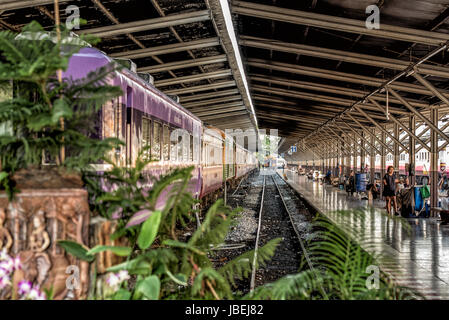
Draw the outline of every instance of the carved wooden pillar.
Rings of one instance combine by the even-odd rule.
[[[54,299],[86,299],[89,286],[89,264],[66,253],[64,249],[58,245],[58,240],[71,240],[89,246],[89,221],[90,217],[87,191],[81,188],[81,181],[72,176],[61,177],[57,174],[44,171],[30,174],[30,171],[16,173],[15,179],[20,191],[13,202],[9,202],[8,197],[4,192],[0,192],[0,215],[5,218],[0,220],[0,229],[9,234],[11,241],[0,243],[0,250],[4,248],[11,257],[19,257],[22,263],[22,270],[15,271],[12,285],[16,286],[20,280],[27,280],[39,285],[41,289],[53,287]],[[75,274],[79,275],[76,280],[79,285],[78,289],[66,284],[71,283],[69,277]],[[0,297],[8,298],[11,292],[0,291]]]

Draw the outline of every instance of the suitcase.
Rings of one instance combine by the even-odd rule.
[[[400,191],[400,197],[401,215],[402,217],[407,218],[414,215],[414,206],[415,208],[414,199],[413,188],[407,188]]]

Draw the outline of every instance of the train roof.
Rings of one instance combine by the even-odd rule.
[[[72,56],[70,60],[68,69],[62,75],[67,78],[80,79],[86,77],[88,73],[106,65],[114,62],[114,60],[106,55],[106,54],[97,49],[88,47],[84,47],[77,53]],[[197,122],[197,126],[202,126],[203,124],[201,120],[172,99],[149,83],[138,77],[140,76],[125,68],[116,72],[119,77],[124,77],[128,83],[130,80],[132,84],[140,86],[143,90],[150,91],[155,96],[157,96],[161,102],[165,105],[180,112],[193,121]]]

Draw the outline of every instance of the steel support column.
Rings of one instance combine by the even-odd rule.
[[[430,174],[431,188],[431,207],[438,207],[438,172],[439,174],[438,165],[438,131],[431,129],[431,151],[430,164],[431,170]],[[434,126],[438,126],[438,108],[432,108],[431,113],[431,121]]]
[[[415,154],[416,144],[414,136],[416,131],[416,118],[414,115],[410,115],[409,118],[409,129],[413,135],[409,135],[409,164],[414,170],[415,164]],[[415,175],[411,176],[409,176],[409,182],[411,186],[415,186]]]
[[[365,148],[365,144],[363,130],[360,135],[360,147],[361,145],[360,156],[361,159],[360,164],[360,172],[362,172],[363,174],[365,167],[365,155],[368,153],[366,149]],[[371,147],[372,149],[372,146]]]
[[[381,152],[381,194],[383,194],[384,187],[383,182],[383,178],[386,172],[386,151],[384,147],[382,145]],[[383,127],[381,131],[381,139],[386,145],[386,133],[385,126],[381,126]]]
[[[354,174],[357,173],[357,165],[358,151],[359,153],[357,146],[356,136],[357,135],[353,134],[351,136],[351,142],[353,146],[353,155],[352,170],[354,170]]]
[[[395,169],[395,170],[399,175],[399,164],[400,156],[399,147],[398,143],[394,142],[394,148],[393,161],[393,165]],[[399,141],[399,127],[397,123],[394,123],[393,128],[394,137]]]
[[[374,183],[375,181],[375,164],[376,150],[373,146],[369,149],[371,150],[370,157],[370,173],[370,183]],[[371,138],[370,136],[371,141],[371,145],[374,146],[375,144],[374,140],[375,134],[375,128],[374,128],[372,129],[371,130]]]

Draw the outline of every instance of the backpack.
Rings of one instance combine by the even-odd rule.
[[[425,199],[430,197],[430,189],[428,185],[423,186],[420,190],[421,194],[423,199]]]

